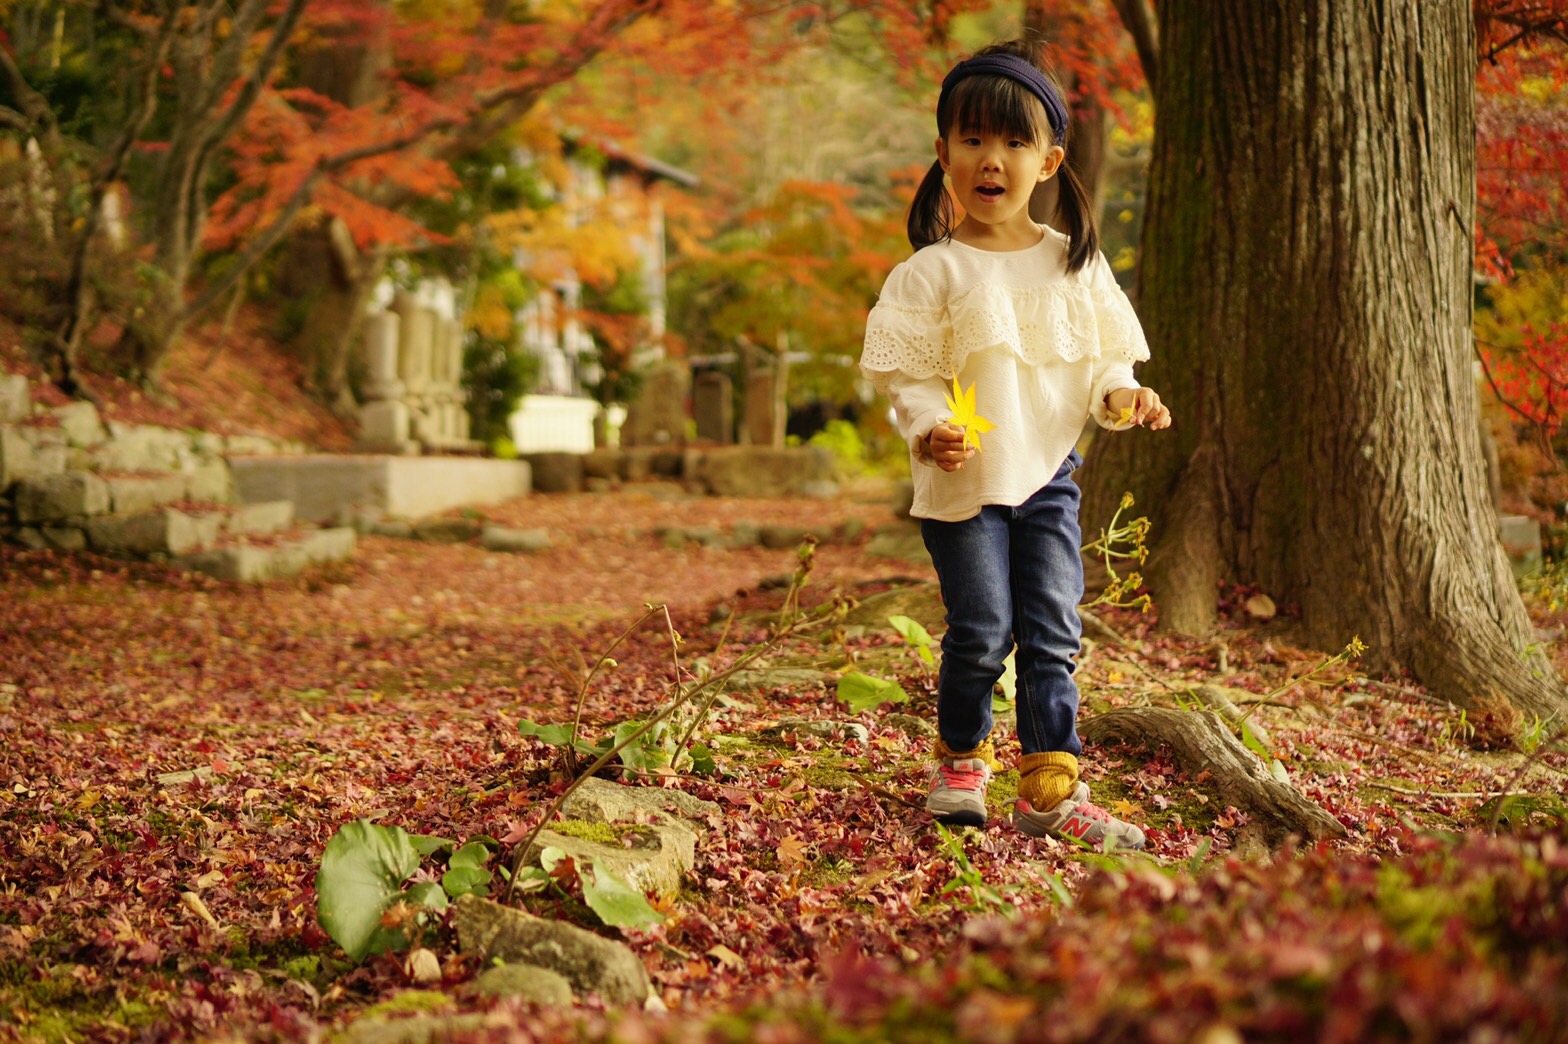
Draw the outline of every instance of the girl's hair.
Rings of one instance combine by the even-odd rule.
[[[937,115],[939,131],[945,137],[956,129],[984,134],[1001,134],[1035,144],[1042,142],[1067,148],[1071,127],[1065,125],[1059,139],[1051,130],[1043,104],[1024,84],[999,74],[978,73],[957,81],[939,104]],[[908,239],[916,250],[951,237],[958,220],[954,200],[944,184],[944,172],[939,161],[932,164],[917,190],[907,220]],[[1100,251],[1092,200],[1069,162],[1064,162],[1059,169],[1058,212],[1063,219],[1070,239],[1067,266],[1068,273],[1077,272]],[[1019,40],[989,46],[974,55],[1010,55],[1029,61],[1054,82],[1037,43]]]

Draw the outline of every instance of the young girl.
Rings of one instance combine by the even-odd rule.
[[[1081,184],[1064,163],[1069,108],[1044,74],[1034,45],[1018,42],[991,46],[957,65],[944,79],[937,108],[936,160],[917,192],[907,224],[915,254],[892,271],[868,320],[861,370],[888,395],[912,457],[915,514],[936,569],[947,614],[939,677],[937,758],[926,808],[941,821],[977,826],[986,823],[985,791],[993,762],[991,694],[1016,644],[1018,736],[1023,752],[1013,823],[1030,836],[1071,836],[1103,848],[1142,848],[1144,833],[1093,804],[1078,772],[1077,689],[1072,677],[1081,640],[1076,606],[1083,593],[1075,443],[1090,416],[1103,427],[1167,428],[1172,418],[1156,393],[1135,380],[1131,364],[1149,357],[1139,322],[1100,251],[1093,210]],[[1058,176],[1063,235],[1030,219],[1027,205],[1036,186]],[[974,414],[992,423],[953,423],[958,390],[973,388]]]

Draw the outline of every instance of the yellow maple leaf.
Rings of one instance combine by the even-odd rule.
[[[961,389],[956,374],[952,381],[952,396],[944,396],[947,407],[952,411],[949,422],[965,429],[964,445],[968,447],[972,443],[977,451],[981,450],[980,435],[995,429],[994,424],[976,412],[975,397],[976,385],[972,383],[967,389]]]

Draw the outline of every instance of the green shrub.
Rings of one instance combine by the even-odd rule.
[[[531,356],[513,350],[506,344],[476,336],[464,349],[463,380],[471,426],[470,438],[488,444],[497,444],[497,440],[509,437],[509,419],[523,396],[537,383],[538,361]]]

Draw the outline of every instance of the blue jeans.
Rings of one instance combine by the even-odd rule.
[[[1070,475],[1083,461],[1074,450],[1052,480],[1018,507],[986,505],[976,517],[957,522],[921,520],[922,535],[936,569],[947,614],[939,676],[938,727],[941,738],[952,751],[968,751],[979,745],[992,731],[992,689],[1003,673],[1005,657],[1016,647],[1018,735],[1024,754],[1058,751],[1081,754],[1082,746],[1075,725],[1080,697],[1073,677],[1082,629],[1076,610],[1084,585],[1078,517],[1080,492]]]

